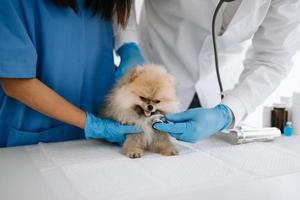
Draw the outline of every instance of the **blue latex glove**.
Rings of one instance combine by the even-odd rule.
[[[86,119],[84,133],[85,131],[85,137],[91,139],[104,139],[110,142],[115,143],[115,142],[121,145],[124,143],[126,134],[131,134],[138,133],[142,132],[142,130],[134,126],[132,126],[122,125],[116,122],[106,119],[101,119],[96,117],[92,114],[91,113],[87,113],[87,117]]]
[[[201,108],[190,109],[184,112],[166,116],[167,120],[171,123],[158,123],[154,125],[154,128],[160,131],[169,133],[172,136],[179,140],[194,143],[200,140],[207,138],[212,135],[216,133],[229,127],[232,120],[231,113],[230,109],[226,105],[221,104],[209,109]]]
[[[125,44],[121,46],[117,52],[120,56],[121,60],[121,62],[115,73],[115,79],[118,80],[123,77],[124,74],[131,68],[138,65],[142,65],[146,62],[141,54],[139,47],[134,43],[125,43]]]

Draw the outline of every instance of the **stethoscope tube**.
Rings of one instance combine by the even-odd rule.
[[[223,90],[222,80],[221,79],[219,67],[218,53],[217,46],[215,30],[215,25],[216,19],[220,9],[222,6],[224,2],[231,2],[235,0],[220,0],[215,10],[213,15],[212,26],[212,33],[213,45],[214,51],[215,65],[216,73],[218,81],[220,91],[221,95],[221,99],[225,98],[224,97]]]

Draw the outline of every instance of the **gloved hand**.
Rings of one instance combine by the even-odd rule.
[[[117,52],[120,56],[121,60],[121,62],[115,73],[115,80],[118,80],[123,77],[124,74],[131,68],[138,65],[142,65],[146,62],[141,54],[140,50],[136,43],[126,43],[122,45]]]
[[[85,133],[85,137],[91,139],[104,139],[110,142],[115,142],[121,145],[124,143],[125,139],[125,135],[128,134],[138,133],[142,132],[142,130],[134,126],[132,126],[122,125],[116,122],[106,119],[101,119],[96,117],[92,114],[91,113],[87,113],[87,117],[86,119],[84,131]]]
[[[231,111],[226,105],[220,104],[215,107],[210,109],[200,108],[190,109],[184,112],[166,116],[167,120],[171,123],[158,123],[154,124],[154,128],[160,131],[169,133],[172,136],[179,140],[194,143],[200,140],[207,138],[212,135],[216,133],[229,127],[232,120]]]

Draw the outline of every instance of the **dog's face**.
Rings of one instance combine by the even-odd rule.
[[[129,114],[135,115],[140,118],[143,117],[150,117],[151,115],[160,113],[163,114],[176,112],[178,109],[178,104],[176,96],[175,81],[173,77],[169,74],[163,68],[156,65],[149,65],[142,67],[136,67],[130,70],[118,84],[118,89],[120,94],[116,96],[123,96],[122,100],[119,103],[118,107],[122,109],[125,112]]]

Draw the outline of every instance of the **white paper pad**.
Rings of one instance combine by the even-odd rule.
[[[148,153],[141,159],[130,159],[120,154],[120,147],[115,146],[97,141],[81,141],[52,144],[41,144],[37,146],[28,147],[27,150],[54,192],[58,195],[65,193],[64,199],[76,199],[76,197],[89,200],[96,199],[141,199],[152,195],[184,192],[193,189],[202,189],[211,188],[238,181],[246,181],[269,176],[280,175],[300,171],[300,154],[286,150],[282,147],[274,145],[277,143],[256,143],[233,146],[218,137],[214,137],[196,144],[176,143],[180,152],[180,156],[167,157],[152,153]]]

